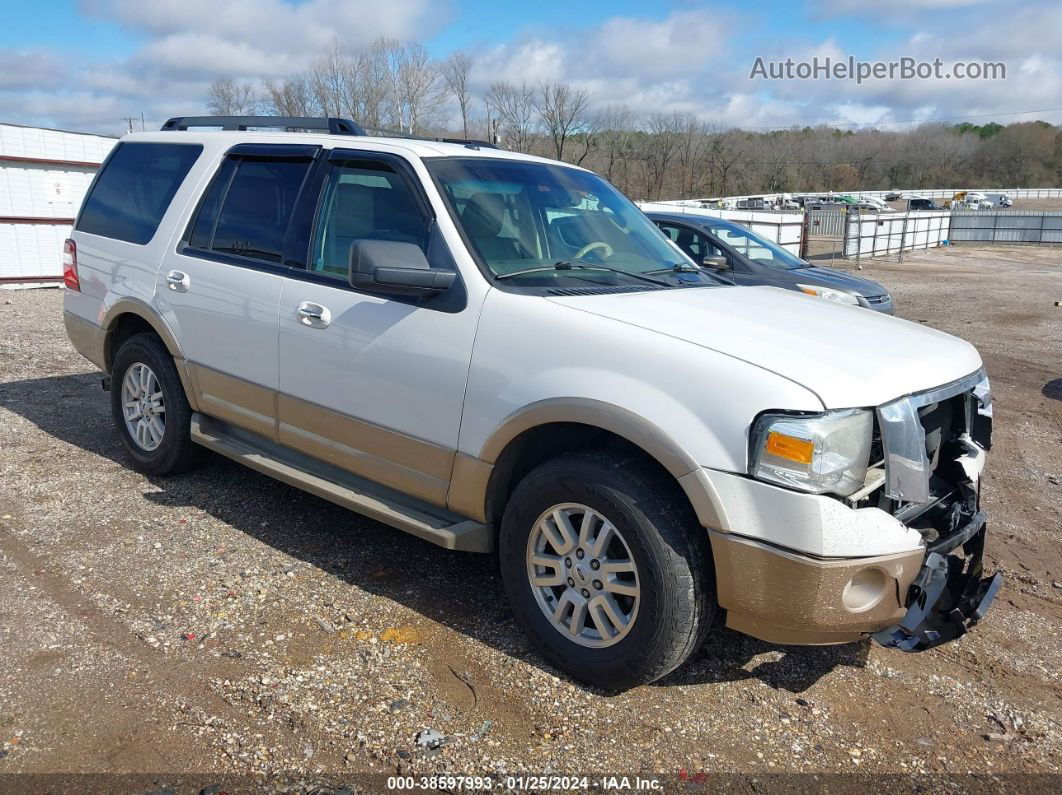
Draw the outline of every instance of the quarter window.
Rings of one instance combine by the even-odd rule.
[[[412,243],[427,252],[428,226],[418,209],[405,181],[386,164],[372,161],[335,165],[329,172],[318,216],[309,268],[311,272],[343,279],[347,279],[351,245],[358,240],[387,240]]]
[[[132,143],[119,143],[94,183],[77,221],[76,229],[83,232],[141,245],[148,243],[155,234],[161,221],[175,194],[203,149],[200,144]]]

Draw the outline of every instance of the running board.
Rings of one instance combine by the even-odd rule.
[[[192,415],[190,432],[193,441],[217,453],[283,482],[366,516],[450,550],[488,553],[493,551],[494,534],[490,526],[471,520],[355,475],[260,436],[196,412]]]

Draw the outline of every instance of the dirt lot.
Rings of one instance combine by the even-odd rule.
[[[1058,773],[1062,764],[1062,510],[1062,307],[1062,248],[943,249],[863,270],[895,294],[901,316],[964,336],[979,346],[994,382],[997,434],[984,489],[990,517],[989,565],[1007,573],[1004,589],[984,624],[959,642],[915,656],[868,645],[784,649],[719,629],[692,662],[662,682],[617,695],[593,691],[561,677],[533,654],[509,614],[492,558],[447,552],[217,458],[193,474],[167,479],[147,478],[127,468],[96,373],[69,346],[62,328],[60,291],[0,292],[0,790],[4,773],[144,773],[141,790],[173,782],[175,772],[198,774],[197,785],[249,774],[334,785],[359,773],[653,773],[673,782],[706,773],[855,772],[923,774]],[[428,728],[448,738],[441,748],[423,748],[414,738]],[[5,785],[24,790],[31,780],[7,779]]]

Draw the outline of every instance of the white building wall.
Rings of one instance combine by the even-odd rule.
[[[40,281],[46,277],[62,277],[61,257],[63,241],[69,236],[73,221],[96,171],[118,140],[109,137],[0,123],[0,288],[55,284],[59,281]]]

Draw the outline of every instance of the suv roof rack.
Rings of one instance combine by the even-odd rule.
[[[365,135],[364,129],[352,120],[332,117],[243,116],[187,116],[172,118],[166,121],[160,129],[164,131],[185,131],[192,127],[219,127],[227,131],[245,131],[249,128],[285,128],[328,132],[335,135]]]
[[[419,135],[402,131],[382,128],[365,128],[365,134],[373,137],[395,138],[428,142],[451,143],[473,148],[484,148],[499,149],[497,145],[484,140],[455,137],[442,137],[426,135]]]
[[[390,137],[415,140],[458,144],[476,148],[498,148],[495,144],[482,140],[458,138],[420,136],[399,131],[377,129],[367,130],[352,120],[333,117],[240,116],[239,116],[186,116],[169,118],[161,127],[161,131],[184,131],[194,127],[218,127],[226,131],[245,131],[251,128],[278,128],[325,132],[336,135],[369,136]]]

